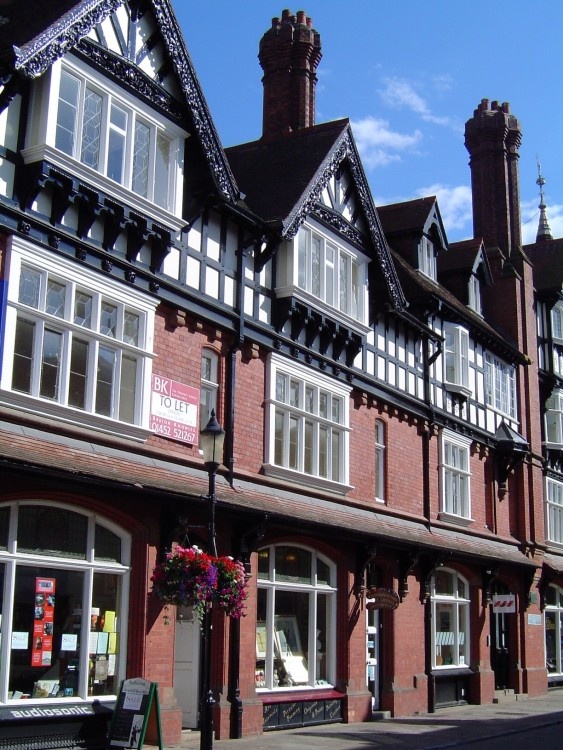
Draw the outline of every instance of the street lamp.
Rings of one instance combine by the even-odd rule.
[[[225,432],[217,421],[214,410],[212,410],[209,421],[204,429],[200,433],[200,447],[203,453],[204,467],[208,474],[209,480],[209,490],[208,494],[209,506],[209,547],[212,555],[217,557],[215,521],[215,509],[216,505],[215,484],[216,473],[222,461]],[[212,629],[212,603],[207,603],[204,616],[203,628],[204,644],[204,653],[203,686],[201,708],[200,750],[213,750],[213,707],[215,702],[211,688],[211,651]]]

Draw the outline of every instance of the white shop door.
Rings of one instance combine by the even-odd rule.
[[[199,705],[199,691],[200,625],[191,608],[177,607],[175,632],[174,690],[176,698],[182,710],[182,727],[194,729],[198,727]]]

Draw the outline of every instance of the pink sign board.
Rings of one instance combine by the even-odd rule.
[[[198,417],[200,394],[200,390],[173,380],[153,374],[152,381],[150,428],[159,435],[179,441],[194,444],[198,444]]]

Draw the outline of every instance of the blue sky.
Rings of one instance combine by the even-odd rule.
[[[323,54],[318,70],[316,123],[349,117],[376,205],[437,194],[449,241],[472,237],[469,166],[463,135],[464,125],[482,98],[508,103],[521,125],[524,139],[520,151],[520,185],[524,242],[534,242],[539,210],[538,159],[546,181],[544,192],[553,236],[563,236],[563,0],[471,0],[465,3],[460,0],[308,0],[297,7],[270,0],[207,0],[203,3],[173,0],[173,5],[223,146],[229,146],[253,140],[261,136],[262,112],[262,72],[257,57],[259,39],[284,8],[305,11],[320,34]]]

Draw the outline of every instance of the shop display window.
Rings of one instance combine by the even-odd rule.
[[[0,539],[0,615],[1,630],[0,649],[0,702],[53,699],[74,699],[116,695],[123,674],[124,645],[121,627],[126,621],[125,591],[128,572],[129,542],[128,537],[92,514],[80,513],[55,504],[22,503],[2,507],[0,517],[9,516],[4,540]]]
[[[260,550],[258,557],[258,597],[256,639],[256,661],[255,679],[257,689],[312,688],[326,687],[333,684],[335,641],[335,566],[311,550],[295,546],[277,545]]]

